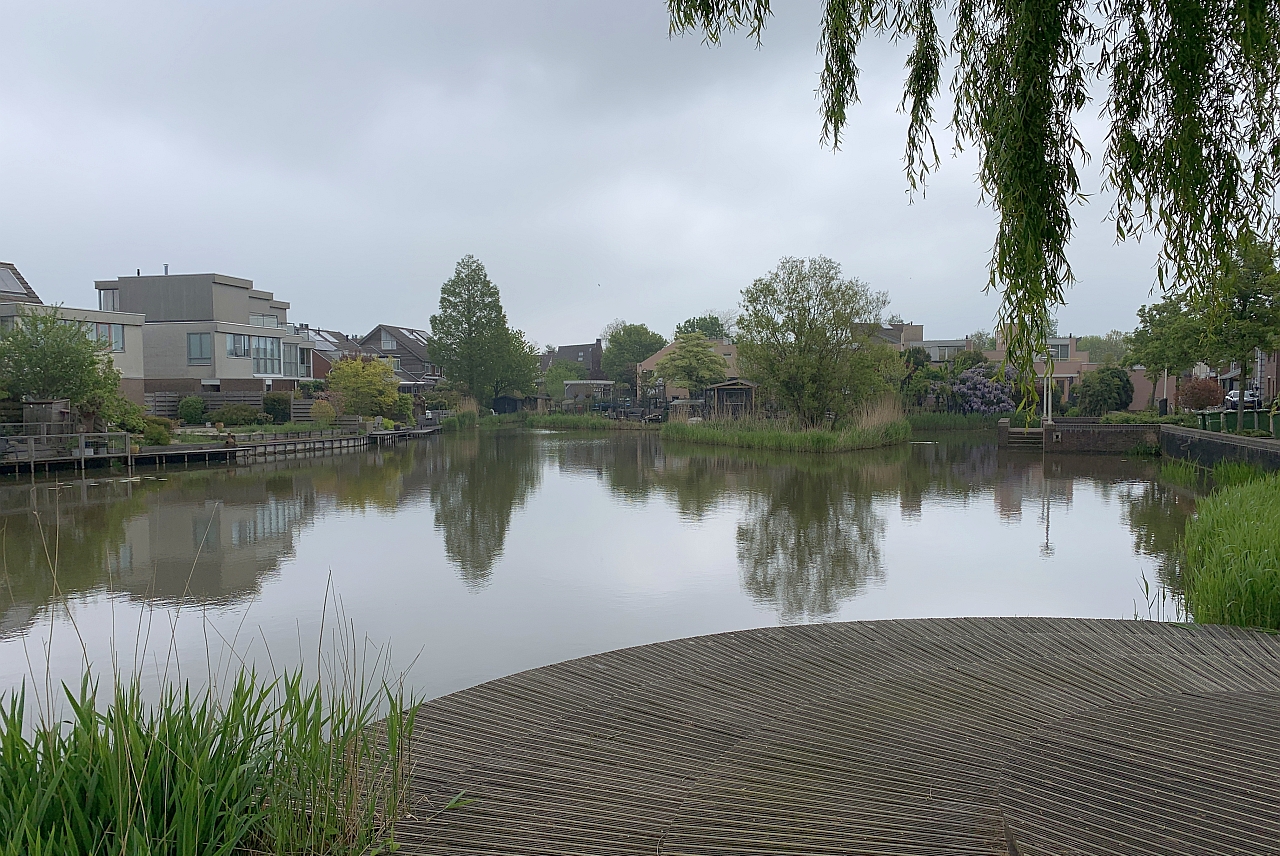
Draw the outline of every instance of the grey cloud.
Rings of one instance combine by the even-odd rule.
[[[893,297],[892,310],[926,324],[929,335],[958,335],[990,323],[999,299],[983,293],[993,216],[977,204],[972,154],[947,159],[925,198],[909,203],[900,166],[905,120],[897,113],[903,46],[867,44],[862,104],[843,152],[820,148],[815,100],[818,6],[810,0],[781,7],[759,50],[742,38],[712,50],[692,38],[668,40],[664,2],[513,2],[500,3],[301,3],[1,4],[10,37],[0,84],[0,257],[17,263],[48,299],[85,304],[94,279],[145,269],[216,270],[251,278],[293,302],[297,319],[359,332],[382,320],[425,327],[442,281],[463,253],[478,254],[502,289],[511,320],[543,344],[590,338],[617,316],[665,330],[708,306],[732,306],[739,290],[785,255],[827,254]],[[1103,201],[1082,209],[1073,259],[1081,279],[1061,320],[1076,333],[1130,325],[1151,284],[1151,246],[1113,248]],[[1098,141],[1102,130],[1090,118],[1085,132]]]

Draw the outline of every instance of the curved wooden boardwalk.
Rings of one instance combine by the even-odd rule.
[[[641,646],[531,670],[435,700],[422,707],[416,746],[417,819],[401,828],[402,854],[699,854],[871,854],[1015,854],[1019,856],[1280,854],[1280,637],[1227,628],[1071,619],[931,619],[815,625],[747,631]],[[474,803],[425,819],[464,788]]]

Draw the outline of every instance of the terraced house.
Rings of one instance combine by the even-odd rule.
[[[312,340],[287,321],[288,303],[275,298],[273,293],[256,289],[251,280],[213,273],[121,277],[96,283],[100,310],[144,315],[143,338],[146,371],[144,385],[146,394],[257,393],[294,390],[299,380],[311,377]]]

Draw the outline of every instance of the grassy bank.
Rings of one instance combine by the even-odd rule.
[[[595,414],[530,414],[527,419],[527,425],[532,428],[570,430],[657,430],[660,426],[656,423],[648,423],[616,419],[608,419]]]
[[[668,423],[662,429],[663,440],[761,450],[829,453],[881,447],[905,442],[910,439],[912,428],[895,405],[874,406],[865,411],[851,424],[839,430],[804,429],[774,420],[709,420],[698,424]]]
[[[1280,630],[1280,474],[1269,474],[1221,488],[1198,503],[1196,516],[1186,525],[1183,585],[1187,609],[1197,622],[1226,624]],[[1224,481],[1244,473],[1228,474],[1223,470]],[[1219,474],[1215,468],[1215,482]]]
[[[1000,418],[1010,418],[1015,415],[1011,413],[985,414],[969,414],[929,412],[906,413],[906,418],[913,431],[938,431],[995,429]]]
[[[400,814],[408,783],[408,748],[415,710],[393,689],[343,681],[328,689],[305,685],[300,672],[269,682],[248,671],[240,673],[228,694],[169,689],[153,704],[145,702],[137,678],[115,683],[107,700],[87,678],[78,692],[65,691],[69,717],[31,716],[25,691],[9,696],[0,708],[0,853],[4,856],[199,856],[206,854],[358,854],[381,852],[393,844],[393,822]]]

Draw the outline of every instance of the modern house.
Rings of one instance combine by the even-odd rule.
[[[304,324],[298,326],[299,333],[307,336],[313,344],[312,361],[312,378],[321,379],[326,378],[333,365],[342,359],[354,359],[365,355],[356,339],[337,331],[310,327]]]
[[[1079,382],[1084,373],[1101,368],[1100,364],[1090,362],[1088,351],[1078,351],[1078,337],[1069,336],[1048,338],[1048,355],[1053,359],[1053,371],[1051,381],[1064,400],[1074,385]],[[983,352],[988,359],[995,362],[1003,361],[1006,353],[1002,342],[997,342],[997,349]],[[1047,361],[1042,359],[1035,362],[1034,371],[1039,379],[1036,385],[1038,389],[1043,389],[1043,379],[1046,373]]]
[[[299,379],[311,378],[313,341],[287,321],[288,303],[276,299],[272,293],[256,289],[251,280],[213,273],[122,277],[95,283],[101,310],[144,315],[143,336],[146,368],[145,385],[146,393],[257,393],[294,390]]]
[[[737,347],[730,339],[711,339],[711,343],[715,352],[724,358],[726,362],[726,381],[735,381],[740,379],[737,358]],[[639,369],[643,372],[651,373],[655,371],[658,363],[675,348],[676,343],[672,342],[639,364]],[[689,399],[690,394],[688,389],[667,385],[663,385],[662,394],[666,401]]]
[[[18,322],[23,313],[37,311],[54,311],[64,321],[81,323],[89,335],[108,345],[113,365],[121,374],[120,389],[123,396],[140,405],[144,403],[144,352],[143,318],[140,314],[111,310],[80,309],[67,307],[47,307],[14,264],[0,261],[0,329],[8,329]]]
[[[567,362],[581,364],[587,371],[587,379],[596,380],[602,380],[607,379],[601,368],[603,349],[602,339],[597,339],[594,343],[588,344],[564,346],[547,351],[541,356],[541,371],[545,373],[553,362]]]
[[[423,330],[387,325],[379,325],[357,342],[364,353],[389,360],[395,370],[400,382],[400,391],[404,393],[420,393],[427,392],[444,379],[440,367],[432,362],[428,350],[428,334]]]

